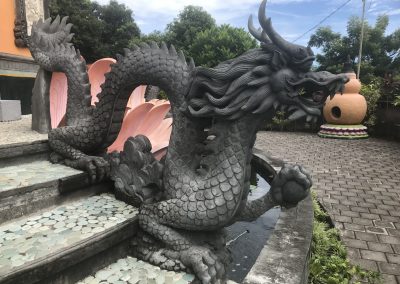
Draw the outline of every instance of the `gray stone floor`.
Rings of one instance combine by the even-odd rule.
[[[37,141],[47,139],[47,134],[41,134],[35,131],[31,130],[31,115],[23,115],[21,120],[8,122],[0,122],[0,145],[12,144],[16,143],[20,143],[24,142],[25,143]]]
[[[53,164],[48,161],[36,161],[34,162],[25,164],[22,166],[11,166],[0,168],[0,192],[8,190],[32,185],[60,179],[69,176],[77,175],[83,172],[63,165],[57,164]]]
[[[76,284],[91,284],[106,283],[119,284],[130,283],[134,284],[136,283],[159,284],[184,284],[191,283],[194,279],[193,275],[182,272],[176,272],[163,270],[158,267],[129,256],[120,260],[102,269],[80,281]]]
[[[9,272],[9,271],[33,261],[47,257],[51,254],[55,253],[73,245],[94,235],[99,234],[106,230],[135,216],[138,212],[137,208],[133,207],[115,199],[112,194],[102,194],[54,208],[39,214],[23,217],[18,220],[0,225],[0,276]]]
[[[319,199],[327,210],[341,233],[342,239],[347,247],[349,256],[352,262],[365,268],[381,272],[384,278],[384,284],[400,284],[400,143],[371,138],[364,140],[341,140],[321,138],[315,134],[278,132],[259,132],[255,147],[267,152],[276,158],[281,159],[289,163],[298,163],[304,166],[312,175],[314,184],[313,188],[317,192]]]

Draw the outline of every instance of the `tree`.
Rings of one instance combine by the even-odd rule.
[[[171,23],[167,25],[166,32],[166,39],[167,43],[175,45],[176,48],[183,50],[187,54],[190,46],[198,33],[206,30],[216,26],[215,21],[210,14],[203,10],[203,8],[195,6],[186,6],[180,14]]]
[[[139,39],[139,37],[135,37],[131,39],[129,43],[129,47],[132,47],[133,45],[137,45],[143,42],[149,43],[150,42],[155,42],[160,45],[163,42],[167,42],[166,35],[162,32],[156,30],[146,35],[144,34],[142,34]]]
[[[238,56],[250,49],[257,47],[257,43],[255,39],[251,37],[251,35],[242,28],[236,28],[226,24],[217,27],[213,27],[204,31],[198,33],[195,38],[189,49],[189,53],[193,58],[196,64],[211,67],[216,65],[221,62]]]
[[[97,48],[101,43],[101,35],[102,23],[95,15],[94,10],[95,8],[89,0],[50,0],[49,7],[50,14],[53,19],[56,15],[65,16],[69,16],[69,22],[73,24],[72,31],[75,35],[72,41],[74,45],[78,48],[87,61],[91,62],[97,58]]]
[[[140,29],[134,21],[132,17],[132,10],[128,9],[124,4],[120,4],[116,1],[110,1],[109,5],[99,6],[97,17],[103,22],[103,28],[101,36],[102,40],[102,46],[101,44],[100,54],[105,55],[101,57],[111,56],[115,56],[116,53],[121,53],[124,48],[128,47],[130,39],[136,37],[140,37]],[[96,2],[95,5],[98,5]]]
[[[363,52],[360,79],[365,82],[369,82],[373,76],[378,76],[383,77],[388,70],[395,70],[400,71],[399,66],[399,60],[394,57],[400,46],[400,29],[388,36],[384,35],[389,22],[388,16],[379,16],[374,27],[365,22],[364,32]],[[338,74],[348,55],[354,61],[357,59],[360,40],[361,24],[361,19],[357,17],[353,17],[348,21],[347,28],[347,36],[342,36],[338,33],[333,32],[330,27],[321,27],[310,37],[309,45],[322,48],[323,53],[317,55],[318,69],[323,70],[327,70]]]
[[[107,5],[101,5],[95,2],[88,0],[50,0],[49,6],[50,14],[53,18],[57,15],[64,16],[69,16],[69,22],[73,23],[72,31],[75,35],[72,42],[78,48],[85,59],[89,62],[93,62],[98,59],[104,57],[113,57],[117,53],[121,53],[123,48],[128,46],[129,41],[132,37],[136,37],[140,36],[140,31],[132,17],[132,11],[122,4],[118,4],[116,1],[112,1]]]

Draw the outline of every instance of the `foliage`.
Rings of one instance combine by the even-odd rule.
[[[99,51],[101,57],[114,56],[118,53],[121,53],[129,44],[131,38],[140,36],[140,31],[133,19],[132,10],[128,9],[124,4],[118,4],[117,1],[110,1],[108,5],[98,6],[97,15],[103,25],[101,37],[102,41],[102,45]]]
[[[130,40],[129,43],[128,47],[132,47],[134,45],[138,45],[143,42],[149,43],[150,42],[155,42],[160,45],[162,42],[166,42],[167,41],[165,33],[163,33],[160,31],[155,30],[155,31],[152,32],[146,35],[141,35],[139,39],[139,37],[135,37]]]
[[[189,5],[189,6],[184,7],[183,11],[172,22],[167,25],[165,37],[167,43],[172,44],[178,49],[184,50],[186,56],[188,54],[189,48],[198,33],[206,30],[216,26],[214,18],[201,7]]]
[[[383,81],[382,94],[382,96],[384,101],[392,101],[393,105],[396,106],[400,106],[400,74],[394,75],[391,73],[387,73]]]
[[[192,6],[186,6],[176,19],[168,25],[165,32],[155,31],[147,35],[143,35],[139,38],[135,38],[130,41],[130,45],[153,41],[159,44],[164,41],[168,44],[173,44],[177,50],[182,50],[187,57],[192,57],[197,65],[212,67],[223,61],[237,57],[252,48],[257,47],[257,41],[250,36],[250,34],[241,28],[236,28],[226,24],[217,26],[213,17],[200,7]]]
[[[400,28],[391,34],[386,36],[385,32],[389,22],[388,16],[378,16],[375,26],[371,26],[365,21],[364,29],[363,52],[360,77],[363,82],[368,82],[375,76],[383,77],[386,71],[391,70],[400,72],[400,57],[396,55],[400,44]],[[353,17],[348,21],[347,28],[347,35],[343,36],[335,32],[329,27],[321,27],[310,37],[309,45],[321,48],[324,54],[318,54],[316,58],[319,65],[317,70],[327,70],[334,73],[340,73],[342,64],[345,63],[348,55],[354,61],[358,56],[361,28],[361,20],[357,17]]]
[[[290,122],[291,121],[287,120],[285,111],[276,111],[276,112],[273,118],[272,119],[271,123],[268,124],[267,127],[272,130],[277,128],[281,131],[285,130],[284,129]]]
[[[397,95],[394,100],[393,105],[395,106],[400,107],[400,95]]]
[[[368,84],[362,84],[362,85],[360,93],[365,97],[367,104],[367,112],[366,117],[364,123],[367,126],[372,130],[375,125],[376,125],[377,121],[376,112],[378,100],[380,99],[381,95],[382,80],[378,77],[374,77]]]
[[[193,58],[196,64],[210,67],[214,66],[223,61],[234,58],[242,54],[248,50],[256,47],[257,43],[255,39],[252,38],[248,32],[241,28],[236,28],[229,25],[222,25],[220,26],[216,26],[198,33],[189,48],[189,53]]]
[[[99,58],[108,57],[113,57],[116,53],[121,53],[123,48],[128,46],[129,40],[133,37],[139,37],[140,31],[132,17],[132,11],[122,4],[119,4],[113,0],[107,5],[101,5],[95,2],[88,0],[50,0],[49,6],[50,14],[53,18],[57,15],[64,16],[69,15],[69,22],[74,24],[72,31],[75,35],[72,41],[74,45],[78,48],[85,59],[89,62],[93,62]]]
[[[369,283],[381,283],[380,279],[380,275],[376,272],[369,271],[362,269],[358,266],[352,265],[347,258],[347,252],[339,237],[339,233],[337,229],[328,227],[327,220],[328,216],[319,205],[314,194],[313,195],[314,219],[313,236],[311,250],[311,256],[309,270],[310,270],[309,279],[309,284],[335,284],[358,283],[361,281],[366,281]]]

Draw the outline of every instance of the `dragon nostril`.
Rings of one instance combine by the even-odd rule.
[[[324,95],[322,91],[318,91],[314,93],[313,92],[312,98],[314,102],[319,103],[323,101],[324,97]]]

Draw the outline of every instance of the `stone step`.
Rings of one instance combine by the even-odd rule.
[[[137,229],[137,208],[133,207],[115,199],[113,195],[108,193],[89,197],[86,197],[76,201],[67,203],[42,212],[23,217],[0,225],[0,283],[73,283],[127,255],[129,250],[129,240],[135,233]]]
[[[47,139],[43,139],[30,142],[25,142],[6,144],[0,144],[0,168],[12,165],[17,165],[19,164],[37,160],[47,160],[50,150]]]
[[[125,258],[122,258],[108,266],[79,281],[75,284],[89,284],[108,283],[119,284],[128,283],[133,284],[137,283],[158,284],[184,284],[191,283],[194,279],[194,275],[183,272],[176,272],[164,270],[158,267],[129,256]]]
[[[96,193],[108,191],[111,187],[111,183],[105,183],[92,185],[90,184],[86,173],[61,165],[39,160],[18,165],[7,166],[0,168],[0,223],[28,214],[34,213],[38,210],[63,202],[69,198],[72,198],[78,195],[92,195]],[[77,190],[85,188],[85,190],[78,193]],[[71,191],[76,191],[72,195]]]

